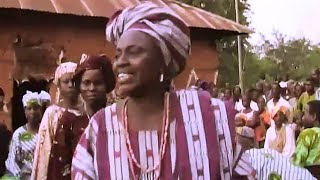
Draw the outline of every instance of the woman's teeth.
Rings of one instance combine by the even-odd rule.
[[[119,75],[118,73],[118,79],[121,81],[129,78],[131,74],[124,73],[120,73]]]

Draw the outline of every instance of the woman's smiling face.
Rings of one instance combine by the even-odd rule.
[[[160,49],[156,43],[157,41],[150,36],[142,32],[138,31],[129,31],[122,35],[117,45],[115,61],[113,65],[113,68],[119,84],[119,88],[118,93],[122,96],[140,96],[153,87],[158,87],[160,82],[159,77],[160,79],[161,70],[163,66],[163,57]]]

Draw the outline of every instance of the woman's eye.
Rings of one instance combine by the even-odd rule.
[[[85,85],[89,85],[90,83],[90,81],[89,81],[85,80],[87,81],[82,81],[82,84]]]

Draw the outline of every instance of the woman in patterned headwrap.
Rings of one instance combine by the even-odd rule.
[[[25,112],[25,115],[28,122],[23,126],[17,129],[13,134],[10,146],[8,157],[6,161],[6,167],[8,174],[5,176],[13,176],[20,179],[30,179],[32,168],[33,161],[34,157],[33,157],[36,144],[38,131],[40,122],[43,114],[41,107],[42,107],[42,100],[44,100],[42,96],[35,92],[35,93],[27,91],[22,100]]]
[[[74,85],[73,78],[75,71],[77,67],[77,64],[72,62],[66,62],[58,66],[55,72],[55,76],[54,81],[58,88],[56,96],[56,103],[48,107],[45,112],[42,119],[39,130],[39,136],[36,147],[34,159],[33,169],[31,179],[35,179],[40,180],[47,179],[48,166],[51,149],[54,142],[54,135],[55,137],[58,122],[64,112],[67,111],[75,114],[80,115],[81,113],[78,106],[79,104],[78,98],[79,94],[76,90]]]
[[[71,180],[71,162],[75,148],[84,130],[87,126],[90,118],[99,110],[106,107],[106,94],[113,90],[115,86],[115,79],[111,62],[104,54],[100,56],[89,56],[81,60],[81,64],[77,68],[74,77],[73,77],[77,91],[79,91],[84,103],[84,106],[80,115],[75,114],[67,111],[63,113],[62,117],[59,119],[57,127],[57,132],[54,137],[54,142],[52,146],[48,168],[47,180],[57,180],[55,179],[64,180]]]
[[[218,113],[213,113],[210,94],[204,91],[188,90],[173,92],[167,92],[168,82],[184,70],[191,48],[189,29],[181,19],[169,8],[157,6],[150,2],[146,2],[134,7],[126,9],[115,14],[111,19],[106,29],[107,39],[116,45],[116,53],[114,69],[119,85],[118,94],[126,98],[99,111],[92,117],[89,124],[81,138],[75,152],[72,164],[72,179],[196,179],[200,178],[207,179],[230,179],[232,172],[232,144],[225,144],[225,138],[230,138],[230,132],[226,129],[225,134],[215,133],[216,127],[216,121],[227,122],[226,115],[220,118],[219,106],[215,106]]]

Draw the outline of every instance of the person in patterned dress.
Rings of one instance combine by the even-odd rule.
[[[48,171],[47,180],[71,180],[71,164],[74,151],[77,144],[84,130],[87,126],[90,118],[92,116],[98,111],[106,106],[107,99],[106,98],[106,94],[112,91],[115,86],[115,79],[112,67],[111,60],[104,55],[98,56],[89,56],[85,58],[77,68],[73,77],[77,91],[79,91],[81,96],[84,101],[84,107],[80,115],[76,115],[73,113],[67,111],[63,113],[62,117],[59,119],[57,127],[57,132],[54,137],[54,142],[52,146],[48,168],[51,171]]]
[[[191,46],[189,29],[183,21],[168,7],[161,7],[150,2],[144,2],[136,6],[117,12],[110,20],[106,30],[107,39],[116,45],[116,55],[113,67],[119,84],[118,91],[119,95],[126,98],[99,111],[92,117],[76,148],[72,163],[72,179],[78,180],[101,179],[141,179],[145,180],[158,179],[231,179],[234,169],[233,152],[225,109],[220,109],[225,113],[219,113],[220,106],[224,107],[223,103],[211,99],[209,92],[195,90],[167,91],[168,82],[184,70]],[[222,126],[225,128],[220,132],[215,131]],[[242,162],[243,167],[250,165]]]
[[[59,120],[62,116],[65,111],[67,111],[76,115],[80,115],[81,113],[79,109],[79,94],[76,90],[74,86],[73,78],[75,71],[77,67],[77,64],[72,62],[65,62],[58,66],[55,72],[55,77],[53,82],[57,85],[56,102],[47,108],[44,113],[39,129],[39,137],[37,141],[36,146],[34,157],[34,163],[33,165],[31,179],[38,180],[46,180],[48,172],[48,167],[50,156],[52,146],[54,142],[54,138],[57,130]]]
[[[36,144],[38,131],[40,122],[43,114],[42,111],[42,106],[41,102],[43,100],[39,94],[35,92],[35,93],[29,91],[23,96],[22,100],[25,111],[26,118],[28,122],[23,126],[17,129],[13,134],[10,146],[8,157],[6,161],[7,176],[12,176],[16,178],[23,179],[29,179],[32,171],[32,166],[34,157],[33,157]]]
[[[319,165],[320,163],[320,101],[318,100],[313,100],[315,101],[311,101],[306,105],[305,112],[303,119],[304,129],[300,134],[297,140],[297,143],[296,150],[293,156],[292,161],[294,164],[303,167],[315,165]]]

